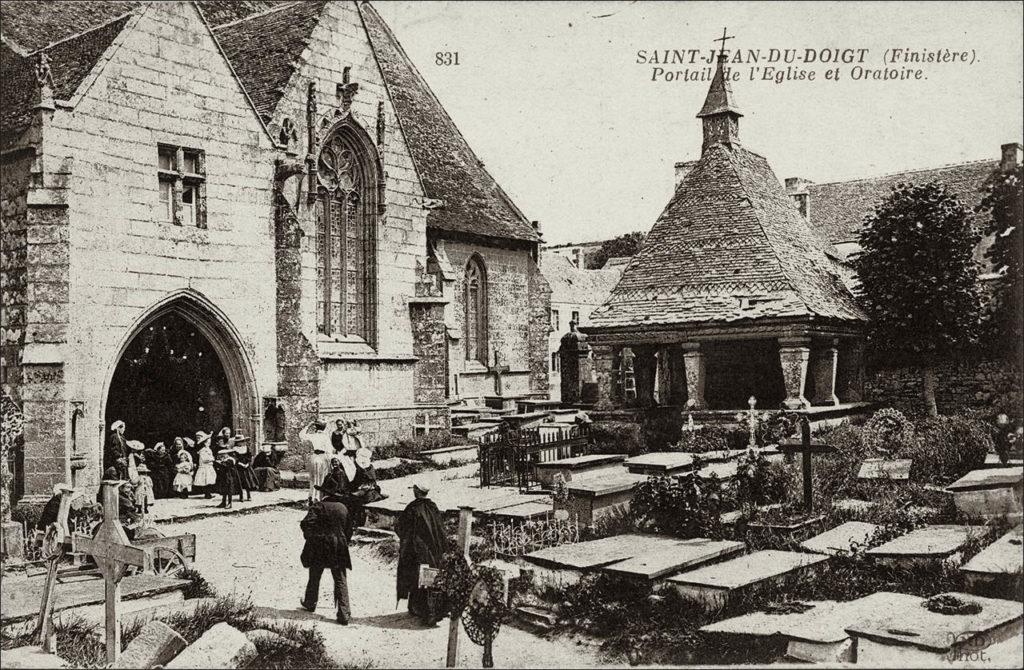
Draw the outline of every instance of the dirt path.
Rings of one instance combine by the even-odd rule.
[[[197,568],[220,593],[247,594],[268,616],[317,626],[324,635],[328,649],[341,667],[444,667],[448,630],[447,619],[435,628],[425,629],[406,613],[404,600],[400,610],[396,610],[394,565],[387,565],[366,546],[353,546],[353,570],[348,574],[353,620],[349,626],[339,626],[335,622],[329,575],[324,574],[318,611],[312,615],[297,608],[305,583],[305,571],[298,562],[303,540],[298,524],[304,512],[296,509],[278,508],[250,515],[214,517],[160,527],[167,534],[190,532],[197,534]],[[566,639],[546,639],[506,626],[493,645],[496,668],[570,667],[596,667],[603,664],[595,648]],[[461,632],[459,667],[480,667],[482,649],[472,644]]]

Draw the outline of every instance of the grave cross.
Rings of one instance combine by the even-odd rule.
[[[119,493],[120,481],[102,481],[103,520],[97,528],[93,537],[76,534],[76,549],[92,556],[96,562],[105,582],[105,644],[108,664],[115,663],[120,653],[120,640],[121,634],[119,617],[121,595],[120,582],[129,566],[145,567],[146,552],[131,545],[119,520]]]
[[[723,27],[723,33],[722,37],[714,40],[713,41],[717,42],[721,42],[721,47],[720,54],[724,54],[726,40],[735,38],[735,36],[727,36],[727,29]]]
[[[748,400],[749,409],[747,413],[747,419],[749,434],[748,447],[752,449],[756,447],[756,430],[758,423],[755,407],[756,407],[757,400],[755,396],[751,396]]]
[[[422,423],[414,423],[414,430],[419,434],[423,434],[425,435],[430,433],[432,429],[444,428],[444,422],[437,423],[435,424],[431,422],[431,415],[428,413],[424,413]]]
[[[803,496],[805,511],[809,514],[813,511],[812,490],[812,454],[830,453],[836,451],[836,448],[816,440],[812,442],[809,418],[805,414],[800,418],[801,428],[801,440],[789,439],[780,441],[779,450],[785,453],[801,452],[802,456]]]
[[[495,393],[498,397],[503,395],[502,378],[502,374],[509,372],[510,368],[506,365],[500,364],[498,351],[494,350],[494,364],[488,367],[487,371],[495,376]]]

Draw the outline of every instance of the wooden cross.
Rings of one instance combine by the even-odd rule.
[[[803,495],[805,511],[809,514],[813,511],[812,490],[812,454],[818,454],[835,452],[836,448],[816,440],[812,441],[811,436],[810,421],[806,415],[800,418],[801,425],[801,440],[789,439],[780,441],[779,450],[785,453],[793,453],[800,452],[802,456],[803,490]]]
[[[720,52],[724,56],[725,44],[726,40],[735,38],[735,36],[727,36],[727,30],[723,26],[723,36],[713,41],[722,43],[722,46]]]
[[[470,561],[469,546],[471,534],[473,515],[473,508],[469,506],[459,506],[459,520],[457,537],[458,549],[462,551],[467,563]],[[459,625],[461,617],[453,615],[450,619],[446,661],[446,668],[452,668],[456,665],[458,654]]]
[[[103,519],[92,537],[79,534],[75,536],[77,549],[94,557],[105,582],[105,623],[107,660],[110,665],[116,661],[120,653],[121,634],[119,616],[121,595],[120,582],[129,566],[145,567],[146,552],[131,545],[119,520],[119,491],[122,481],[106,481],[102,481]]]
[[[48,557],[49,564],[43,590],[40,613],[36,628],[39,643],[45,651],[56,654],[56,638],[52,620],[52,615],[55,598],[54,592],[59,565],[65,554],[65,544],[70,538],[68,519],[74,491],[62,490],[57,517],[54,523],[55,535],[54,539],[56,550],[53,555]]]
[[[359,88],[359,84],[350,81],[350,66],[343,67],[343,78],[342,83],[337,85],[336,94],[340,101],[342,109],[346,111],[350,108],[352,101]]]
[[[499,361],[499,355],[497,350],[494,351],[494,364],[488,367],[488,373],[495,375],[495,393],[498,397],[503,395],[502,378],[502,374],[509,372],[510,368],[506,365],[501,365]]]

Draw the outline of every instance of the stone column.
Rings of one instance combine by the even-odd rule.
[[[705,378],[705,366],[704,355],[700,348],[700,343],[694,342],[689,342],[682,345],[688,402],[693,401],[693,409],[698,410],[705,409],[706,405],[704,396]]]
[[[662,405],[667,405],[671,403],[671,384],[672,380],[670,363],[671,357],[670,347],[664,346],[657,349],[656,391],[657,404]]]
[[[806,408],[809,404],[804,394],[805,385],[810,354],[810,338],[779,338],[779,352],[786,398],[782,403],[786,409],[794,410]]]
[[[597,387],[597,397],[595,403],[595,409],[611,409],[614,405],[614,392],[617,376],[619,372],[614,364],[614,351],[610,345],[600,345],[594,344],[592,348],[593,369]]]
[[[863,339],[843,341],[842,353],[837,363],[837,379],[836,394],[841,402],[861,402],[864,398],[864,343]]]
[[[576,404],[582,402],[583,390],[583,385],[591,382],[593,365],[590,357],[591,349],[586,335],[578,331],[575,322],[570,322],[570,332],[565,334],[560,341],[559,355],[561,371],[561,402],[568,404]]]
[[[839,404],[839,400],[835,392],[838,360],[838,340],[831,340],[827,345],[812,350],[811,359],[811,365],[814,382],[814,394],[811,402],[816,405],[831,405],[835,406]]]
[[[633,349],[635,353],[634,368],[637,390],[637,403],[644,408],[655,404],[654,391],[657,361],[655,356],[656,348],[649,346],[638,346]]]

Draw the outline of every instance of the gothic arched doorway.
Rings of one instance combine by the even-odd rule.
[[[112,422],[119,419],[127,424],[126,438],[141,441],[148,446],[160,441],[170,444],[175,436],[193,436],[196,431],[216,432],[225,426],[241,430],[257,439],[259,413],[250,369],[238,338],[224,317],[207,305],[204,299],[179,296],[157,309],[139,325],[121,351],[107,389],[103,416],[105,437]]]

